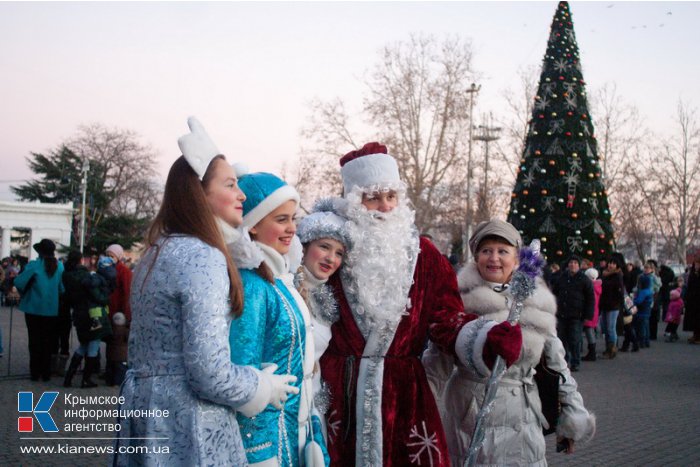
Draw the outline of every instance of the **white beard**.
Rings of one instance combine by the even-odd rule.
[[[419,250],[419,239],[414,223],[414,211],[402,202],[389,213],[381,213],[377,211],[369,211],[360,204],[358,199],[348,199],[346,228],[353,245],[346,257],[345,264],[342,270],[343,285],[363,334],[367,335],[369,330],[396,326],[410,305],[409,292],[412,284],[415,265]]]

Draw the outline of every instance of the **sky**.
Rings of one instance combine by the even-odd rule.
[[[541,64],[557,2],[38,2],[0,2],[0,200],[13,199],[8,187],[32,177],[25,158],[32,152],[48,151],[74,135],[81,124],[97,123],[136,131],[158,154],[158,176],[163,181],[171,164],[179,155],[176,138],[187,132],[186,117],[196,115],[228,160],[245,162],[253,171],[279,172],[283,163],[295,160],[303,143],[300,133],[310,114],[308,104],[313,98],[328,99],[339,97],[359,109],[364,91],[363,76],[371,70],[383,45],[407,40],[412,33],[434,34],[438,38],[455,34],[471,40],[474,52],[473,67],[480,75],[481,90],[474,114],[504,113],[503,89],[518,87],[517,69]],[[570,4],[588,93],[607,83],[615,83],[623,99],[637,106],[651,128],[669,132],[679,97],[695,106],[700,105],[700,27],[700,2],[575,2]]]

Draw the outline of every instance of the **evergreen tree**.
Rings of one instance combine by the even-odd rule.
[[[561,1],[555,14],[543,63],[537,94],[512,197],[508,219],[521,233],[526,244],[536,238],[542,241],[542,250],[549,262],[560,262],[574,254],[593,260],[607,258],[613,249],[613,230],[610,210],[598,156],[593,124],[589,111],[576,38],[568,2]]]
[[[135,133],[117,129],[108,129],[100,124],[81,128],[77,138],[45,153],[31,153],[27,160],[30,168],[38,178],[10,188],[21,200],[48,203],[73,203],[75,208],[72,226],[72,246],[77,247],[80,237],[80,210],[82,199],[82,156],[88,159],[85,235],[85,247],[87,253],[99,253],[112,243],[118,243],[127,248],[141,240],[147,227],[157,210],[159,199],[159,190],[151,178],[154,172],[155,158],[149,147],[142,145]]]

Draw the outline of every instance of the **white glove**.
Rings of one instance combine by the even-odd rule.
[[[267,380],[271,388],[271,392],[270,399],[268,403],[273,405],[276,409],[282,409],[285,401],[288,399],[288,393],[298,394],[300,389],[290,384],[297,381],[297,376],[286,374],[282,375],[274,374],[278,367],[275,363],[263,363],[262,366],[261,376]]]

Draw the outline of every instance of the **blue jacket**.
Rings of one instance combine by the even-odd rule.
[[[651,288],[647,288],[645,289],[639,289],[636,293],[634,299],[634,303],[637,307],[638,312],[636,313],[641,317],[646,317],[650,316],[652,304],[653,304],[653,292]]]
[[[231,360],[238,365],[249,365],[259,368],[262,363],[274,363],[278,365],[277,374],[289,373],[296,376],[297,380],[293,385],[300,388],[303,380],[303,351],[306,337],[304,321],[295,301],[281,280],[276,279],[275,287],[252,270],[242,268],[240,272],[244,290],[244,309],[241,317],[232,321],[230,331]],[[255,463],[276,457],[282,466],[299,466],[298,443],[298,415],[300,403],[300,394],[290,394],[281,411],[269,405],[264,411],[251,419],[238,413],[238,420],[249,463]],[[286,301],[281,298],[280,292]]]
[[[44,259],[38,258],[28,263],[26,267],[14,280],[14,284],[21,293],[21,299],[19,307],[20,311],[31,314],[43,316],[58,316],[59,294],[64,294],[64,287],[62,281],[62,276],[64,269],[63,264],[59,261],[58,266],[54,274],[50,278],[46,273],[44,265]],[[30,285],[33,277],[34,279]]]

